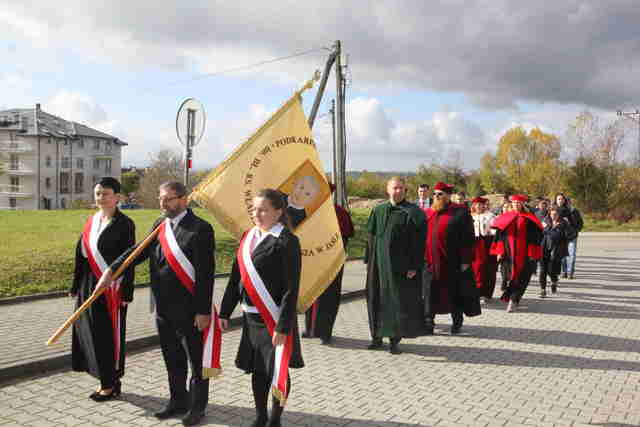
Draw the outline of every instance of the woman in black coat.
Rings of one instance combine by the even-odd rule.
[[[88,397],[96,401],[106,401],[118,396],[121,390],[120,378],[124,375],[125,353],[126,305],[133,300],[133,290],[134,274],[133,269],[129,269],[117,286],[109,289],[98,298],[80,317],[74,324],[72,340],[72,370],[86,372],[100,380],[100,388]],[[94,188],[95,202],[99,209],[97,213],[89,218],[76,246],[75,269],[70,295],[76,298],[76,307],[82,305],[92,294],[102,271],[130,246],[135,245],[135,226],[132,220],[123,214],[117,207],[120,197],[120,183],[112,177],[101,178]]]
[[[292,350],[288,368],[300,368],[304,366],[301,352],[297,321],[296,305],[298,299],[301,265],[300,244],[298,238],[289,230],[284,196],[278,190],[266,189],[259,192],[253,201],[253,215],[255,226],[244,234],[221,305],[220,317],[223,330],[228,327],[228,320],[237,304],[241,304],[243,311],[243,330],[236,360],[237,367],[252,375],[252,387],[257,417],[252,427],[279,426],[284,404],[290,390],[290,378],[283,376],[285,384],[274,388],[271,417],[267,411],[268,396],[273,377],[287,368],[278,364],[278,346],[289,346]],[[270,310],[278,311],[277,320],[270,316]],[[268,302],[273,302],[272,308],[267,311]]]

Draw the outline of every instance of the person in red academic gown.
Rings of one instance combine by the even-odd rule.
[[[305,314],[305,331],[302,335],[303,338],[317,337],[321,339],[322,344],[326,345],[330,343],[332,339],[332,331],[337,315],[340,303],[344,265],[331,284],[316,300],[313,305],[309,308]],[[349,212],[335,202],[336,214],[342,237],[345,250],[346,251],[348,240],[354,236],[354,227]],[[335,191],[335,184],[330,184],[332,192]]]
[[[463,313],[469,316],[480,315],[479,295],[474,285],[470,268],[474,238],[473,221],[468,208],[464,205],[451,203],[449,198],[454,187],[439,181],[434,187],[433,195],[434,201],[431,207],[426,210],[427,222],[427,230],[425,254],[426,272],[423,277],[423,293],[425,301],[425,318],[427,333],[433,333],[435,315],[451,313],[453,323],[451,330],[452,334],[459,333],[463,322]]]
[[[487,198],[477,197],[472,200],[471,213],[473,220],[475,237],[472,255],[472,266],[476,285],[479,290],[481,298],[485,303],[491,301],[496,283],[497,264],[496,257],[490,254],[490,250],[496,230],[490,227],[495,215],[486,209]]]
[[[496,237],[491,249],[491,253],[497,256],[498,261],[506,262],[509,266],[510,274],[506,288],[501,299],[508,303],[507,312],[514,312],[525,291],[535,267],[536,261],[540,259],[542,254],[540,243],[542,238],[543,226],[534,214],[527,211],[525,207],[527,197],[523,195],[512,195],[511,200],[514,209],[496,218],[493,223],[493,227],[497,230]]]

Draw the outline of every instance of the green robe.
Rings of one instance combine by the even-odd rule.
[[[370,330],[373,338],[392,337],[414,337],[422,335],[424,330],[423,308],[424,308],[421,290],[421,272],[424,265],[424,248],[426,232],[426,223],[424,213],[414,204],[403,201],[394,206],[388,201],[375,207],[371,213],[368,222],[369,241],[364,262],[368,264],[366,288]],[[406,273],[411,270],[417,271],[413,279],[408,279]]]

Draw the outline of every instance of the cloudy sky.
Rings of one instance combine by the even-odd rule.
[[[616,109],[636,109],[640,97],[640,38],[637,33],[640,11],[635,0],[579,1],[474,0],[373,2],[325,0],[321,2],[277,1],[106,1],[69,0],[64,2],[0,0],[0,25],[4,31],[0,43],[0,108],[31,107],[39,101],[45,110],[108,132],[130,143],[124,153],[124,165],[145,165],[152,153],[164,148],[180,148],[175,135],[175,115],[182,99],[194,96],[203,102],[208,114],[207,132],[195,151],[194,167],[201,169],[217,165],[325,62],[334,39],[341,39],[348,62],[347,116],[348,170],[414,171],[418,165],[441,161],[460,153],[465,168],[477,167],[482,153],[495,150],[499,135],[514,125],[535,126],[563,137],[570,121],[585,108],[612,118]],[[330,168],[330,121],[326,113],[335,94],[333,75],[314,130],[326,167]],[[307,53],[294,58],[231,72],[224,71],[303,52]],[[308,112],[316,89],[305,93],[305,106]]]

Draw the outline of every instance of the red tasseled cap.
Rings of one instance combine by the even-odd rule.
[[[516,195],[512,195],[510,198],[511,201],[516,201],[523,202],[523,203],[528,201],[528,197],[526,195],[518,194],[514,194]]]
[[[434,185],[433,190],[437,190],[442,191],[446,193],[451,194],[453,190],[454,187],[451,185],[447,184],[443,182],[438,182]]]

